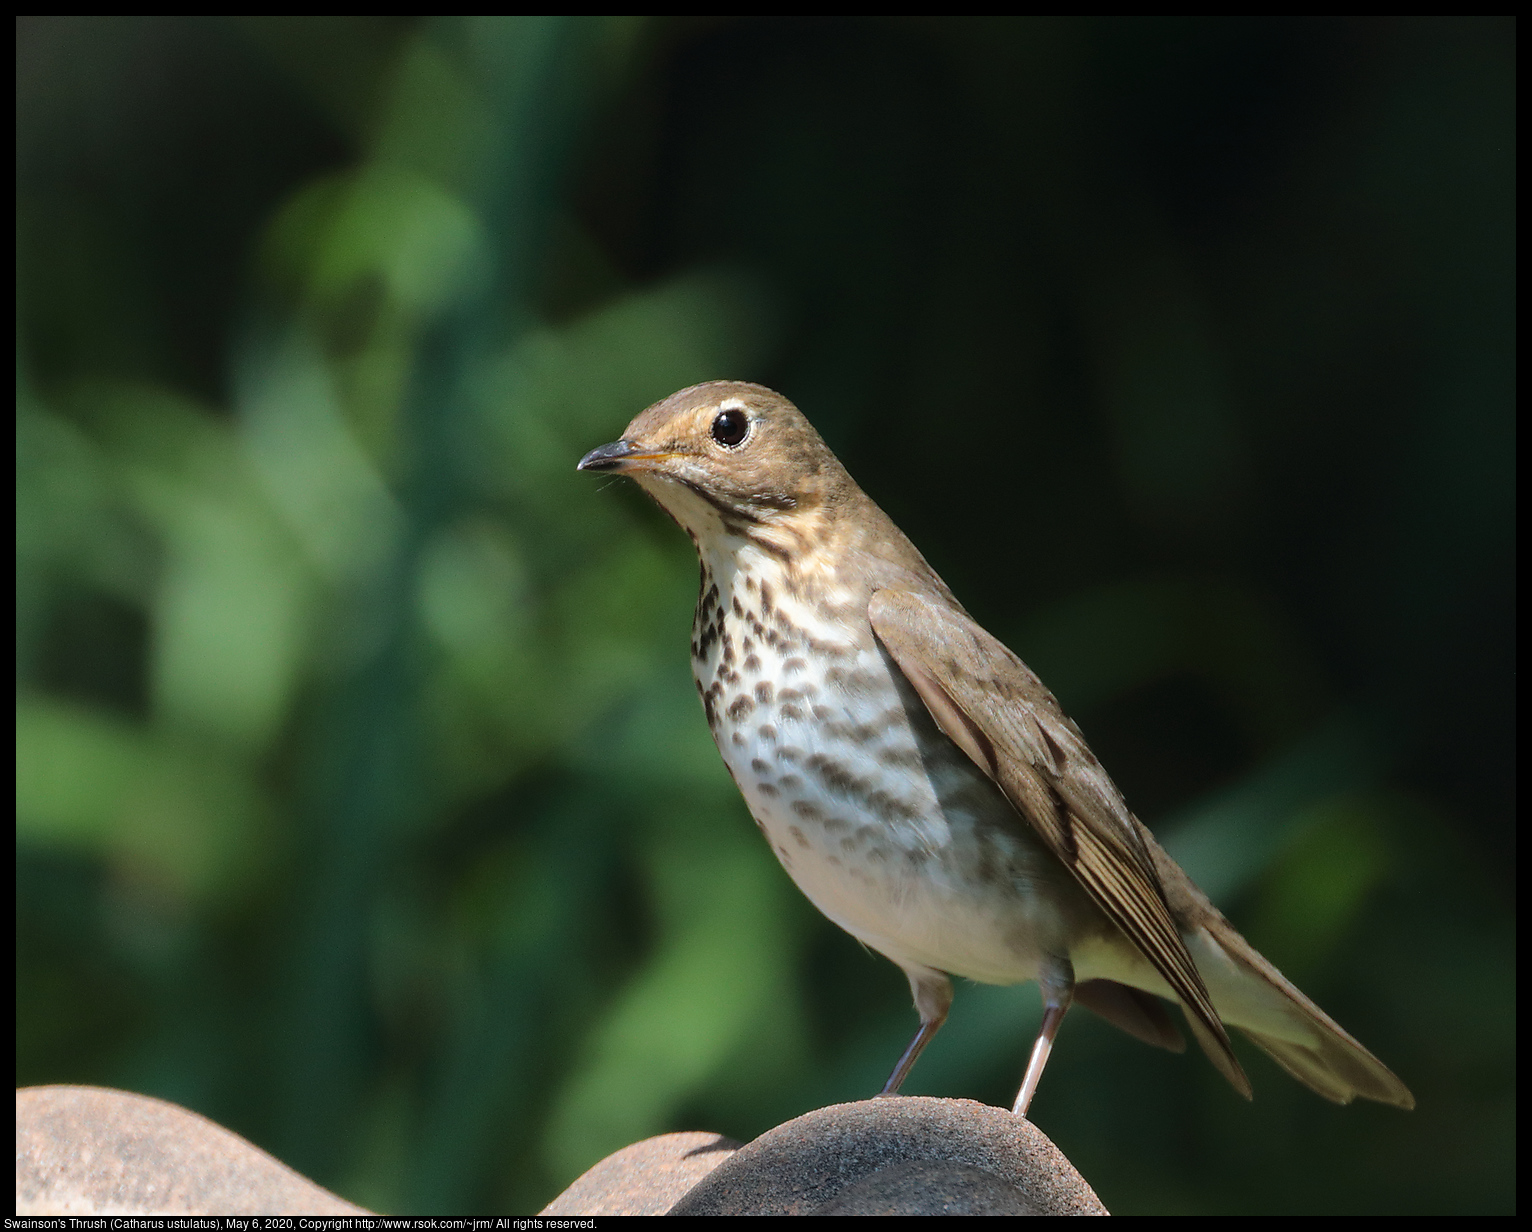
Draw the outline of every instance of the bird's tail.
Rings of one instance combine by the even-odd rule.
[[[1171,909],[1220,1019],[1227,1025],[1239,1028],[1289,1073],[1327,1099],[1344,1105],[1359,1096],[1406,1109],[1414,1108],[1414,1096],[1390,1070],[1285,977],[1239,933],[1145,829],[1140,827]]]
[[[1344,1105],[1358,1096],[1407,1109],[1414,1108],[1414,1097],[1397,1076],[1287,979],[1216,912],[1195,932],[1185,937],[1219,1015],[1227,1025],[1238,1027],[1290,1074],[1327,1099]]]

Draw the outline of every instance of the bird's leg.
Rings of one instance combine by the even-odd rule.
[[[901,1057],[879,1096],[892,1096],[896,1094],[920,1054],[946,1020],[953,996],[951,984],[946,975],[932,969],[921,967],[905,967],[905,971],[910,983],[913,998],[921,1019],[920,1027]]]
[[[1044,1015],[1013,1110],[1016,1115],[1025,1117],[1051,1052],[1055,1036],[1073,1000],[1075,982],[1073,967],[1068,958],[1048,958],[1043,964],[1038,980],[1044,1003]]]

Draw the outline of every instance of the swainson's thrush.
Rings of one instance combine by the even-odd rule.
[[[697,547],[702,575],[691,644],[694,675],[713,737],[752,814],[791,878],[825,916],[905,971],[921,1025],[883,1090],[892,1095],[948,1014],[953,994],[947,972],[1002,986],[1037,979],[1046,1011],[1014,1108],[1025,1115],[1060,1024],[1075,1000],[1148,1043],[1179,1050],[1185,1042],[1157,996],[1179,1002],[1198,1044],[1238,1092],[1252,1094],[1223,1026],[1235,1025],[1300,1081],[1336,1103],[1360,1096],[1410,1109],[1415,1101],[1401,1081],[1249,945],[1138,821],[1059,703],[1019,658],[976,623],[894,523],[864,494],[797,408],[761,385],[716,381],[682,390],[636,416],[620,440],[588,452],[578,468],[628,474],[673,517]]]

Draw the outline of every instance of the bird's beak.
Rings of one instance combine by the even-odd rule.
[[[623,471],[631,469],[650,469],[637,464],[647,461],[656,461],[672,456],[668,453],[646,450],[624,439],[600,446],[586,454],[577,465],[577,471]]]

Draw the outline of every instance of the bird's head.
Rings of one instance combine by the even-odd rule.
[[[619,440],[592,450],[578,463],[579,470],[615,472],[631,476],[696,539],[719,531],[755,537],[822,519],[858,492],[842,466],[804,416],[786,398],[760,385],[718,380],[681,390],[637,415]]]

